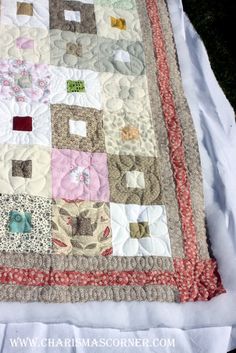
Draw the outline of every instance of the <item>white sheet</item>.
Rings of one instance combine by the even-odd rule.
[[[181,0],[168,0],[172,21],[174,28],[184,87],[197,131],[203,168],[206,205],[207,216],[213,250],[218,262],[223,281],[228,293],[220,296],[206,303],[169,304],[165,303],[112,303],[114,302],[75,304],[34,304],[0,303],[0,323],[19,322],[69,323],[80,327],[121,329],[131,331],[162,327],[176,328],[188,330],[188,331],[172,331],[173,335],[177,332],[185,346],[174,352],[192,352],[188,344],[188,336],[191,329],[197,329],[199,351],[207,347],[206,351],[210,352],[211,344],[217,341],[221,351],[214,347],[215,352],[225,353],[229,338],[229,327],[236,326],[236,187],[235,179],[236,171],[236,128],[233,110],[219,87],[211,70],[204,46],[183,12]],[[236,333],[232,332],[230,349],[236,347]],[[219,327],[214,332],[207,331],[211,327]],[[69,325],[68,329],[73,333],[74,327]],[[164,331],[155,331],[157,335]],[[144,336],[147,331],[141,332]]]
[[[160,353],[164,352],[173,353],[201,353],[205,352],[210,353],[221,353],[226,352],[230,333],[230,327],[218,328],[204,328],[204,337],[208,337],[208,339],[202,339],[202,336],[197,329],[185,331],[177,329],[159,328],[161,329],[151,329],[146,331],[126,332],[120,332],[119,330],[105,329],[78,328],[72,325],[62,324],[47,325],[39,323],[32,324],[11,324],[6,327],[0,325],[0,351],[8,353],[42,353],[50,351],[50,353],[95,353],[99,352],[106,353],[119,353],[123,352],[128,353],[140,352],[151,353]],[[228,340],[221,340],[222,335]],[[24,342],[18,339],[25,338]],[[30,337],[35,339],[30,341]],[[46,346],[50,347],[47,351]],[[3,339],[1,340],[1,331]],[[76,344],[73,343],[77,340]]]

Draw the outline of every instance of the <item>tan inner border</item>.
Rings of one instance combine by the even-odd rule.
[[[0,266],[22,269],[29,269],[31,268],[45,270],[73,271],[84,272],[100,270],[98,271],[125,271],[134,270],[141,271],[145,270],[148,271],[152,270],[167,271],[172,271],[174,270],[172,258],[164,257],[114,257],[110,256],[108,257],[100,256],[89,257],[74,255],[65,256],[63,255],[59,255],[23,254],[0,253]]]
[[[102,287],[40,287],[18,286],[10,285],[0,285],[0,301],[12,301],[35,302],[57,303],[74,302],[101,301],[109,300],[116,301],[148,301],[171,302],[178,302],[178,292],[174,287],[166,286],[146,286],[142,287],[138,286],[132,287],[128,286]]]

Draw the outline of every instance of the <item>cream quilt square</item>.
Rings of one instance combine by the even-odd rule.
[[[49,34],[47,29],[43,28],[39,28],[19,27],[10,25],[0,25],[0,36],[1,58],[6,59],[14,59],[25,60],[29,61],[33,63],[48,64],[50,63],[50,55]]]
[[[98,36],[101,37],[116,39],[116,40],[123,39],[137,41],[141,40],[142,37],[141,32],[139,17],[137,11],[134,9],[129,11],[122,9],[118,8],[104,7],[97,5],[95,7],[95,12]],[[112,18],[125,23],[125,25],[122,30],[121,27],[119,29],[119,25],[116,27],[112,26]]]
[[[101,73],[100,78],[102,87],[103,103],[105,113],[107,112],[112,113],[126,115],[127,113],[135,115],[151,115],[150,101],[149,100],[148,91],[147,80],[145,76],[125,76],[121,74],[115,74],[106,72],[108,73]]]
[[[48,197],[49,199],[52,195],[51,176],[51,154],[49,149],[41,146],[34,146],[10,145],[1,145],[0,152],[0,193],[9,194],[27,194],[37,196]],[[22,176],[12,176],[17,174],[13,171],[14,161],[22,162],[22,173],[16,172]],[[23,177],[27,172],[24,167],[28,161],[31,161],[32,168],[30,177]]]

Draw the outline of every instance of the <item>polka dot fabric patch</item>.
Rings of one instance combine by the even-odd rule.
[[[224,292],[215,260],[211,258],[206,231],[200,162],[196,135],[182,87],[168,11],[164,1],[146,0],[1,0],[0,27],[0,286],[0,301],[34,301],[62,303],[95,300],[131,301],[136,300],[182,302],[208,300]]]
[[[68,80],[67,83],[67,91],[68,93],[79,92],[77,93],[81,92],[85,92],[85,85],[84,81],[80,80],[76,81]]]

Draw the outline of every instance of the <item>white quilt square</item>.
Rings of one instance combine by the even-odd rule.
[[[69,126],[70,134],[78,135],[78,136],[82,137],[86,137],[87,135],[87,125],[86,121],[81,121],[83,120],[78,121],[72,120],[70,118],[69,122]]]
[[[130,63],[131,60],[130,55],[127,51],[120,49],[122,50],[116,50],[114,53],[114,59],[115,61],[119,61],[125,63]]]
[[[18,27],[22,26],[26,27],[45,28],[49,28],[49,0],[24,0],[25,3],[31,3],[33,6],[33,16],[21,16],[17,15],[17,0],[1,0],[1,16],[0,14],[2,24],[10,25],[14,25]]]
[[[64,10],[64,14],[65,20],[70,21],[81,22],[81,15],[80,11],[74,11],[68,10]]]
[[[101,90],[99,77],[99,73],[94,71],[88,70],[80,70],[69,68],[50,66],[51,80],[51,88],[50,86],[51,93],[51,104],[60,104],[77,105],[82,107],[86,107],[93,108],[100,110],[102,107]],[[83,81],[85,86],[85,92],[77,92],[67,93],[67,80],[78,81]]]
[[[132,188],[137,188],[144,189],[145,187],[145,181],[144,174],[143,172],[135,171],[127,171],[126,173],[126,177],[127,187]]]
[[[51,124],[50,111],[48,105],[44,104],[36,103],[29,104],[27,103],[18,103],[13,100],[5,102],[3,100],[0,105],[0,136],[1,144],[22,145],[34,145],[51,146]],[[13,130],[13,116],[28,116],[32,117],[32,131],[24,132],[26,131],[17,131]]]
[[[128,204],[120,204],[110,203],[111,220],[112,234],[113,256],[154,256],[171,257],[171,248],[167,222],[167,218],[165,206],[161,205],[148,206]],[[138,223],[140,222],[144,222],[148,223],[149,231],[150,232],[149,236],[139,239],[132,238],[130,234],[130,223]]]

